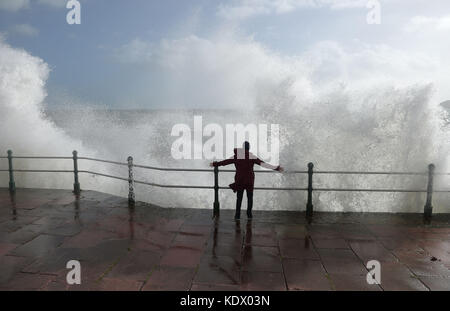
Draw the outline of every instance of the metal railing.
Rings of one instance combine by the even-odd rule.
[[[37,172],[60,173],[74,173],[74,178],[73,191],[76,195],[80,195],[81,189],[79,179],[79,174],[83,173],[101,176],[126,181],[128,181],[129,188],[128,195],[128,200],[130,204],[135,204],[135,184],[140,184],[164,188],[199,189],[214,189],[213,217],[218,217],[220,213],[219,192],[220,189],[229,189],[229,187],[219,186],[219,169],[217,166],[212,169],[163,168],[136,164],[133,163],[133,157],[128,157],[127,162],[121,162],[99,159],[88,157],[78,157],[77,151],[73,151],[72,157],[42,156],[13,156],[12,150],[8,150],[7,157],[0,156],[0,159],[8,159],[8,170],[0,169],[0,171],[9,172],[9,190],[14,193],[16,189],[14,177],[14,172]],[[434,164],[429,164],[427,172],[389,172],[375,171],[371,172],[355,171],[314,171],[314,163],[307,163],[308,170],[294,170],[286,171],[287,174],[308,174],[308,182],[307,187],[254,187],[255,190],[274,190],[297,191],[307,191],[306,215],[309,219],[313,214],[313,191],[323,192],[327,191],[336,192],[380,192],[403,193],[427,193],[424,209],[424,217],[429,220],[432,215],[432,199],[433,193],[450,193],[450,190],[437,190],[433,189],[433,180],[435,175],[445,175],[450,176],[450,173],[436,173]],[[381,189],[335,188],[317,188],[313,187],[313,177],[315,174],[338,175],[404,175],[408,176],[419,175],[428,177],[427,189]],[[214,186],[190,185],[168,185],[136,180],[135,181],[133,168],[137,168],[162,171],[183,172],[214,172]],[[41,159],[46,160],[53,159],[73,161],[73,170],[48,170],[26,169],[13,169],[13,159]],[[122,177],[86,170],[78,170],[78,160],[83,160],[100,162],[128,167],[128,177]],[[255,173],[272,173],[275,171],[263,170],[255,170]],[[225,169],[220,172],[235,172],[235,170],[229,170]]]

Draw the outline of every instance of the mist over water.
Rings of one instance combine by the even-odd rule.
[[[316,170],[407,171],[426,171],[428,163],[434,163],[439,171],[450,172],[448,111],[433,101],[435,90],[431,83],[380,83],[375,79],[380,73],[362,75],[372,78],[355,84],[351,87],[333,83],[315,78],[319,71],[336,70],[328,61],[287,60],[271,55],[256,45],[245,52],[232,46],[234,61],[249,60],[245,71],[258,76],[252,84],[239,72],[239,81],[248,81],[234,95],[234,101],[247,103],[244,110],[234,106],[227,110],[201,109],[195,111],[187,109],[173,110],[112,110],[83,107],[52,110],[45,106],[46,88],[45,84],[49,74],[48,66],[44,61],[0,41],[0,152],[5,155],[9,148],[17,155],[50,155],[71,156],[72,150],[78,150],[80,156],[88,156],[124,162],[131,155],[137,164],[170,167],[207,168],[208,160],[174,160],[171,156],[171,146],[176,137],[170,137],[172,126],[179,122],[193,127],[193,115],[202,115],[203,123],[232,124],[280,124],[280,163],[287,170],[304,170],[308,162],[314,162]],[[356,193],[316,192],[314,196],[314,209],[325,211],[422,212],[425,194]],[[331,176],[315,175],[315,187],[356,188],[383,188],[426,189],[426,178],[393,176]],[[168,207],[212,208],[213,190],[165,189],[136,185],[136,199]],[[254,208],[258,210],[304,210],[307,196],[302,192],[270,191],[256,191]],[[165,184],[182,184],[213,185],[213,173],[185,173],[149,171],[136,168],[135,179]],[[73,174],[16,173],[16,187],[57,188],[72,188]],[[91,189],[123,196],[127,196],[128,184],[124,181],[115,181],[104,177],[80,174],[81,189]],[[286,186],[305,187],[306,175],[276,174],[257,174],[256,186]],[[72,161],[17,160],[13,161],[16,168],[51,169],[72,169]],[[127,168],[123,167],[80,160],[79,168],[118,176],[127,177]],[[450,198],[448,194],[434,194],[434,208],[436,212],[450,212]],[[235,196],[231,190],[220,191],[221,208],[234,208]],[[449,189],[449,178],[436,177],[434,189]],[[233,181],[233,173],[220,173],[220,185],[226,186]],[[7,187],[7,173],[0,173],[0,186]],[[200,40],[192,39],[177,44],[206,44]],[[207,44],[201,51],[210,54],[209,48],[216,49]],[[0,168],[7,168],[6,160],[0,159]],[[240,87],[231,83],[228,92]],[[213,86],[208,92],[208,97],[215,95]],[[166,60],[172,57],[169,53],[164,53]]]

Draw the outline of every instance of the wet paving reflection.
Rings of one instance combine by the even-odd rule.
[[[10,192],[9,195],[10,197],[12,220],[17,220],[17,215],[16,198],[16,193],[14,192]]]
[[[450,290],[450,235],[450,216],[436,214],[430,225],[423,226],[421,215],[316,213],[311,224],[306,220],[303,212],[267,212],[255,211],[253,220],[233,220],[233,210],[222,210],[220,218],[211,220],[210,210],[194,209],[166,209],[141,203],[130,206],[127,199],[85,190],[77,197],[69,191],[18,189],[16,194],[10,194],[5,188],[0,190],[0,214],[0,289],[71,289],[103,290],[107,289],[158,290],[265,290],[399,290]],[[370,287],[367,283],[365,262],[371,259],[379,260],[389,275],[384,275],[384,284]],[[83,285],[71,288],[65,281],[66,262],[74,259],[81,261],[83,269]]]

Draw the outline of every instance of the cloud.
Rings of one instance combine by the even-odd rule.
[[[29,8],[30,6],[31,0],[0,0],[0,10],[4,10],[12,12],[16,12],[22,9]],[[66,6],[67,0],[33,0],[33,3],[36,3],[40,5],[44,5],[55,8],[63,8]]]
[[[406,32],[412,32],[429,31],[427,30],[436,31],[450,31],[450,14],[445,16],[439,17],[417,16],[411,18],[405,27]]]
[[[244,19],[250,17],[261,15],[278,14],[288,13],[300,9],[314,7],[312,8],[328,7],[332,9],[341,9],[366,7],[370,0],[237,0],[232,4],[220,4],[218,10],[217,14],[222,17],[228,19]]]
[[[41,4],[57,8],[62,8],[66,6],[67,0],[37,0],[38,3]]]
[[[326,41],[318,42],[302,53],[295,55],[281,55],[249,37],[240,37],[233,35],[219,34],[208,38],[192,35],[181,38],[163,40],[158,43],[149,43],[137,38],[115,50],[114,56],[125,63],[139,64],[143,74],[156,75],[164,87],[157,91],[166,102],[175,103],[183,102],[188,106],[196,107],[205,103],[214,103],[214,107],[253,107],[260,98],[271,92],[276,92],[282,85],[289,84],[288,91],[290,95],[310,102],[323,98],[326,93],[331,93],[343,87],[347,90],[359,91],[380,86],[387,87],[401,87],[417,83],[430,83],[435,78],[434,74],[439,67],[439,62],[425,55],[396,49],[386,45],[370,45],[359,42],[346,46],[334,41]]]
[[[11,27],[11,32],[15,34],[33,37],[33,36],[37,36],[39,32],[36,28],[28,24],[19,24]]]
[[[12,11],[13,12],[19,11],[19,10],[24,8],[28,8],[30,3],[30,0],[1,0],[0,3],[0,10]]]
[[[153,53],[152,48],[153,50],[153,45],[147,42],[140,39],[141,38],[136,38],[131,41],[123,45],[116,49],[113,54],[114,58],[120,62],[127,63],[142,63],[149,62],[152,58]]]

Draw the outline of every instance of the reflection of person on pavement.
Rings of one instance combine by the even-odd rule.
[[[274,166],[263,161],[250,152],[250,144],[246,141],[243,146],[245,148],[234,148],[234,157],[218,162],[214,162],[209,165],[212,166],[223,166],[231,164],[234,164],[236,168],[235,182],[229,186],[235,192],[237,192],[236,210],[235,219],[240,219],[240,213],[244,190],[246,190],[248,202],[247,212],[247,216],[250,220],[252,216],[253,196],[254,182],[255,177],[253,167],[256,164],[266,168],[276,170],[282,172],[283,168],[279,166]]]

